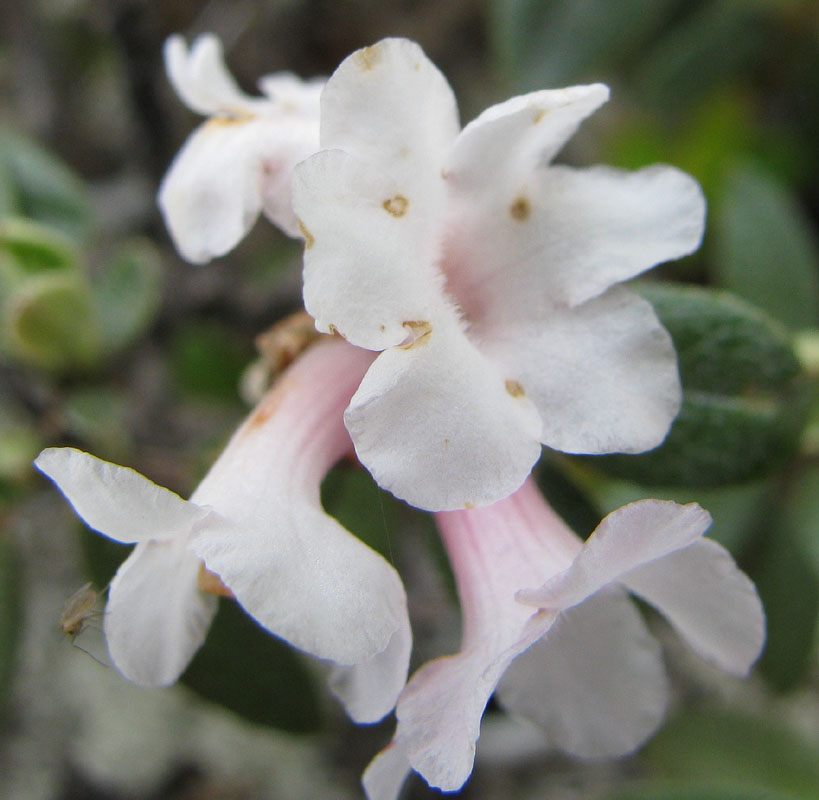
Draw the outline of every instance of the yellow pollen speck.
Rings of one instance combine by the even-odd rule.
[[[206,125],[213,128],[220,127],[225,127],[247,123],[255,119],[255,115],[245,112],[238,112],[227,115],[219,115],[211,117],[207,122]]]
[[[464,505],[465,510],[470,510],[475,508],[474,504],[470,502],[466,502]]]
[[[525,395],[525,391],[520,383],[514,380],[506,380],[505,385],[506,391],[513,397],[517,398]]]
[[[407,199],[402,195],[397,195],[386,200],[382,204],[383,208],[390,214],[395,217],[401,217],[405,215],[407,211],[409,203]]]
[[[299,230],[303,237],[305,241],[305,249],[310,249],[314,245],[315,241],[314,237],[301,220],[298,220],[298,226]]]
[[[533,119],[533,124],[537,124],[545,117],[547,113],[547,109],[536,109],[535,115]]]
[[[514,201],[509,208],[509,212],[512,218],[518,221],[524,221],[528,219],[531,213],[531,205],[529,201],[526,197],[521,196]]]
[[[353,53],[353,59],[359,68],[366,71],[373,69],[376,64],[381,60],[381,47],[378,44],[363,48]]]
[[[429,337],[432,331],[432,327],[430,323],[425,321],[405,321],[402,327],[407,327],[411,330],[407,340],[404,344],[398,345],[402,349],[409,349],[427,343]]]

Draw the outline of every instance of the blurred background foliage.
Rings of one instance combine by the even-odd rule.
[[[705,243],[698,254],[656,270],[637,287],[652,301],[678,347],[686,400],[667,442],[649,455],[584,458],[545,453],[537,477],[556,508],[584,536],[608,510],[646,495],[699,502],[713,512],[713,536],[729,547],[760,588],[769,618],[769,645],[752,679],[730,682],[669,644],[675,697],[668,724],[638,755],[617,762],[586,763],[555,757],[530,742],[520,747],[490,710],[476,770],[464,797],[689,800],[819,797],[819,237],[819,4],[813,0],[210,0],[153,3],[136,0],[6,0],[0,17],[0,789],[9,799],[359,797],[358,773],[391,733],[391,722],[365,730],[348,725],[324,688],[321,669],[263,633],[228,601],[179,689],[142,693],[62,642],[57,623],[62,601],[89,577],[103,587],[126,552],[84,529],[29,465],[43,445],[71,444],[135,468],[184,495],[189,494],[246,410],[238,388],[255,358],[254,337],[300,305],[299,248],[262,221],[235,252],[204,268],[183,264],[168,241],[153,200],[160,178],[196,120],[173,95],[162,72],[161,45],[168,34],[214,31],[224,40],[229,66],[248,92],[260,75],[287,68],[304,76],[327,74],[352,50],[391,34],[417,39],[459,94],[463,121],[511,94],[590,81],[610,83],[613,100],[587,122],[560,158],[569,163],[605,162],[629,168],[667,161],[695,175],[710,203]],[[322,489],[327,510],[397,565],[409,588],[418,662],[458,647],[457,611],[451,579],[430,519],[380,491],[363,471],[342,463]],[[82,644],[102,655],[102,639],[92,629]],[[433,794],[415,780],[409,798]]]

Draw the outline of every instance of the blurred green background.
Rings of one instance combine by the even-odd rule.
[[[536,736],[489,710],[474,775],[462,795],[476,799],[725,800],[819,797],[819,240],[819,4],[813,0],[273,0],[141,2],[135,0],[5,0],[0,18],[0,797],[21,800],[359,798],[358,774],[391,734],[392,722],[366,729],[350,726],[328,695],[319,666],[262,633],[228,601],[180,687],[156,692],[137,690],[71,647],[57,625],[63,601],[89,578],[104,586],[125,551],[85,531],[53,488],[33,472],[30,461],[43,446],[70,444],[135,468],[186,497],[248,408],[237,387],[255,358],[254,337],[300,305],[299,247],[261,221],[235,252],[204,268],[187,265],[175,254],[154,204],[161,175],[198,120],[175,98],[164,76],[160,47],[169,34],[215,32],[223,39],[230,68],[248,92],[260,75],[285,69],[307,76],[329,73],[352,50],[389,34],[415,38],[449,79],[459,97],[463,122],[514,93],[594,81],[609,83],[613,99],[583,127],[559,159],[582,165],[599,162],[632,168],[656,162],[674,163],[700,180],[710,204],[705,242],[698,254],[659,269],[639,285],[671,332],[679,351],[686,404],[664,447],[638,457],[572,458],[546,453],[537,474],[545,493],[581,535],[588,535],[603,514],[629,500],[650,496],[699,501],[714,514],[713,536],[727,546],[759,586],[769,616],[769,646],[750,681],[726,680],[666,637],[674,697],[667,725],[639,754],[619,761],[583,763],[545,753]],[[327,509],[394,562],[407,583],[416,640],[414,663],[458,648],[458,613],[451,582],[430,518],[381,493],[367,475],[347,465],[331,472],[323,491]],[[104,657],[101,635],[90,629],[78,643]],[[417,779],[406,789],[409,798],[433,796]]]

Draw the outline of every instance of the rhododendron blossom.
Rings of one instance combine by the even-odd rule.
[[[210,118],[190,136],[164,178],[157,199],[177,249],[190,262],[200,263],[225,254],[238,244],[252,226],[261,211],[288,235],[298,235],[297,223],[291,207],[291,178],[294,165],[318,149],[319,99],[324,80],[303,81],[289,73],[277,73],[260,78],[259,85],[264,97],[249,97],[242,92],[224,66],[221,44],[214,35],[199,36],[188,53],[183,38],[174,35],[166,41],[165,58],[168,77],[182,100],[194,111]]]
[[[574,453],[639,452],[659,445],[680,407],[681,393],[673,345],[649,303],[618,284],[664,261],[690,253],[701,243],[705,202],[696,181],[674,168],[659,165],[631,173],[609,168],[572,169],[550,163],[583,120],[608,99],[608,88],[600,84],[534,92],[493,106],[460,131],[455,100],[448,83],[413,41],[388,39],[348,57],[328,81],[321,98],[321,151],[295,167],[292,199],[305,239],[304,299],[320,331],[336,331],[356,346],[381,352],[354,395],[345,417],[359,457],[381,486],[414,505],[435,511],[491,504],[519,488],[539,456],[542,444]]]
[[[216,598],[200,590],[202,562],[262,626],[306,652],[335,663],[330,683],[355,721],[372,723],[390,711],[406,679],[411,641],[403,585],[393,567],[324,512],[320,505],[319,486],[329,468],[352,449],[341,413],[373,356],[336,339],[315,344],[289,368],[238,430],[188,502],[130,470],[70,448],[48,448],[36,459],[36,466],[55,482],[79,515],[91,528],[116,541],[138,544],[111,581],[103,626],[112,661],[125,677],[147,687],[174,683],[203,641],[216,609]]]
[[[483,711],[493,691],[504,708],[538,722],[552,747],[582,757],[617,756],[633,751],[657,728],[665,712],[669,692],[660,649],[627,592],[635,594],[658,610],[699,655],[732,674],[745,675],[760,653],[765,637],[764,615],[756,589],[722,546],[702,537],[712,519],[701,507],[651,499],[625,506],[606,517],[585,544],[553,513],[530,478],[516,494],[488,508],[440,513],[436,519],[453,566],[463,615],[461,652],[429,662],[414,674],[398,701],[396,738],[369,766],[363,782],[371,800],[394,800],[411,768],[434,786],[449,792],[459,789],[471,773]]]

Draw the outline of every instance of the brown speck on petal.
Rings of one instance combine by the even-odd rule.
[[[365,47],[353,53],[353,58],[357,66],[362,70],[367,71],[372,70],[381,59],[381,46],[378,44],[367,47]]]
[[[522,386],[518,381],[512,380],[505,380],[505,388],[509,395],[515,398],[524,396],[525,394],[524,388]]]
[[[526,197],[520,196],[513,202],[509,208],[509,212],[512,218],[517,221],[524,221],[529,218],[531,211],[531,206],[529,201]]]
[[[385,210],[394,217],[401,217],[405,215],[407,211],[409,203],[406,197],[402,195],[397,195],[384,201],[382,205]]]
[[[205,565],[201,563],[198,578],[198,589],[204,593],[233,598],[234,596],[230,589],[224,585],[218,575],[206,569]]]
[[[307,228],[299,218],[298,223],[299,230],[303,237],[305,242],[305,249],[309,249],[315,244],[315,239],[311,232]]]
[[[547,114],[547,109],[534,109],[536,113],[535,114],[532,120],[534,124],[538,124]]]

